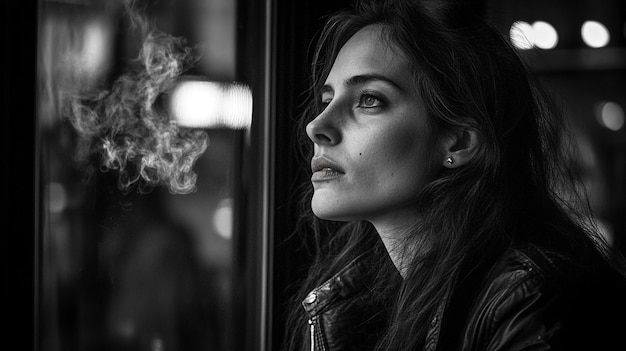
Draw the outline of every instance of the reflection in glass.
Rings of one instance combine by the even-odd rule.
[[[40,30],[38,46],[38,135],[41,141],[39,167],[42,184],[40,249],[39,333],[38,348],[44,350],[232,350],[232,286],[234,222],[238,214],[235,210],[240,147],[244,130],[183,128],[161,118],[169,112],[162,100],[169,83],[197,65],[195,73],[208,79],[233,79],[235,2],[226,0],[184,1],[173,11],[171,2],[82,0],[78,1],[40,1]],[[219,43],[200,43],[220,51],[220,55],[205,55],[179,69],[158,65],[166,61],[159,51],[145,51],[149,36],[139,22],[126,11],[134,7],[148,10],[162,29],[177,35],[182,33],[196,39],[220,37]],[[193,30],[217,30],[206,18],[217,16],[224,25],[221,33],[198,33]],[[153,85],[136,85],[149,80]],[[191,17],[197,22],[185,23]]]

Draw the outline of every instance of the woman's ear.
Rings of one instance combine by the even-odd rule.
[[[463,129],[457,132],[453,132],[446,137],[444,141],[444,154],[443,165],[448,168],[456,168],[464,165],[471,161],[478,144],[478,132],[474,130]]]

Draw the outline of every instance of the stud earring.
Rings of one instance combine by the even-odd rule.
[[[454,161],[453,161],[452,157],[448,156],[450,157],[447,157],[446,161],[448,165],[452,165]]]

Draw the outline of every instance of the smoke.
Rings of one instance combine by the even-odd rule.
[[[165,96],[182,73],[197,63],[197,56],[184,40],[153,29],[146,34],[139,56],[133,63],[130,70],[116,79],[110,89],[93,92],[69,99],[65,114],[77,132],[79,137],[76,159],[93,172],[95,168],[105,171],[115,171],[118,175],[118,188],[128,191],[135,188],[140,192],[147,192],[155,185],[166,185],[171,193],[185,194],[194,191],[197,176],[191,168],[206,149],[209,136],[202,130],[179,127],[170,119],[163,101]]]

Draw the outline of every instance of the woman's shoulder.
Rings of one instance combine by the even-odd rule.
[[[552,289],[556,292],[571,284],[583,283],[594,267],[584,260],[579,261],[574,254],[533,244],[518,244],[507,249],[492,267],[487,276],[489,286],[493,289],[508,291],[512,293],[520,289],[528,289],[533,290],[533,288]]]
[[[465,330],[465,341],[481,346],[468,349],[491,349],[508,348],[513,345],[562,346],[580,346],[584,344],[595,347],[601,342],[607,342],[606,346],[614,346],[608,341],[626,329],[625,324],[619,325],[615,318],[621,314],[621,321],[626,313],[626,283],[622,277],[600,262],[593,262],[562,251],[530,244],[513,246],[507,250],[487,274],[471,310],[470,318]]]
[[[550,292],[564,296],[572,296],[582,293],[601,293],[600,289],[611,285],[617,288],[626,286],[626,278],[615,270],[610,265],[595,248],[576,252],[557,248],[525,243],[515,245],[506,250],[492,267],[487,277],[489,286],[512,293],[519,293],[519,289],[530,292],[540,290],[546,293]],[[589,291],[572,290],[572,288],[579,288],[592,287]]]

